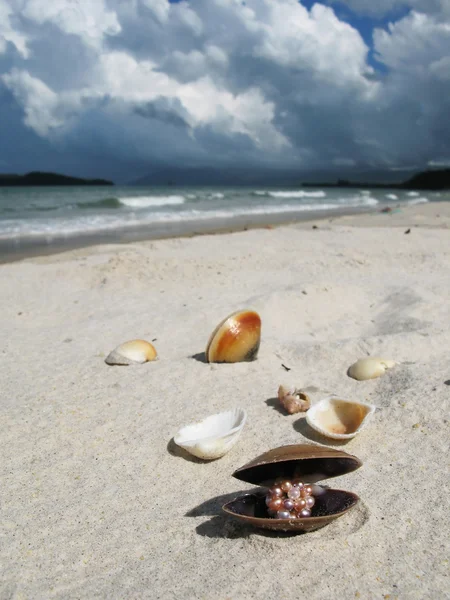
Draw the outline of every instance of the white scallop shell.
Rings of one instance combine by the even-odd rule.
[[[246,421],[247,415],[246,410],[239,408],[233,410],[209,416],[199,422],[185,426],[174,436],[174,442],[191,454],[199,458],[206,460],[210,460],[219,458],[225,455],[237,442]]]
[[[397,363],[394,361],[377,357],[368,357],[366,358],[360,359],[350,366],[348,370],[348,375],[354,379],[359,380],[364,380],[376,378],[384,374],[386,370],[394,367]]]
[[[375,406],[370,404],[341,398],[334,396],[330,396],[315,404],[306,414],[306,420],[311,427],[323,435],[327,437],[340,440],[353,438],[361,431],[376,410]]]

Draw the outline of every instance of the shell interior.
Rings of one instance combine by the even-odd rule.
[[[358,458],[343,451],[314,445],[306,444],[302,445],[292,445],[279,447],[263,454],[234,472],[233,476],[237,479],[258,485],[270,486],[277,478],[281,477],[289,479],[300,478],[312,483],[351,472],[359,468],[362,464]]]
[[[375,411],[375,406],[365,403],[342,399],[335,397],[330,397],[324,399],[312,407],[307,414],[306,419],[309,425],[314,429],[323,435],[335,439],[348,439],[354,437],[366,425],[368,420]]]
[[[287,531],[310,531],[321,528],[340,516],[356,505],[359,499],[356,494],[340,490],[327,489],[320,495],[315,497],[316,502],[312,510],[311,516],[303,519],[292,519],[288,520],[272,518],[268,515],[265,500],[265,492],[252,493],[239,497],[223,506],[222,510],[231,516],[253,526],[267,529]]]
[[[197,423],[188,425],[179,430],[174,437],[174,442],[196,457],[206,460],[219,458],[228,452],[236,443],[245,424],[247,415],[244,409],[237,408],[233,410],[210,416]]]
[[[358,458],[343,451],[321,446],[307,445],[292,445],[276,448],[261,455],[234,473],[234,477],[255,484],[270,486],[277,477],[289,479],[297,477],[310,483],[356,470],[361,464]],[[266,491],[259,491],[238,497],[222,507],[224,512],[248,525],[274,530],[298,532],[312,531],[328,524],[355,506],[359,500],[358,495],[345,491],[322,488],[315,496],[315,503],[310,517],[305,518],[285,519],[272,518],[268,513],[265,501]]]

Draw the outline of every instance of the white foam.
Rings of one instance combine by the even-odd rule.
[[[304,191],[297,191],[294,190],[290,191],[269,191],[268,194],[269,195],[276,198],[323,198],[326,196],[325,192],[321,190],[308,192]]]
[[[429,202],[428,198],[424,197],[421,197],[417,198],[412,199],[414,200],[410,200],[406,203],[409,205],[415,205]]]
[[[397,200],[398,198],[399,197],[395,194],[386,194],[386,198],[394,200]]]
[[[416,197],[420,195],[419,193],[414,191],[411,191],[407,193],[407,196],[414,197]]]
[[[224,198],[224,194],[222,193],[213,193],[208,197],[212,198],[216,198],[219,199]]]
[[[183,204],[185,200],[184,196],[178,195],[173,195],[169,196],[147,196],[127,197],[123,197],[119,198],[119,202],[124,205],[133,208],[147,208],[157,206],[174,205],[178,205]]]

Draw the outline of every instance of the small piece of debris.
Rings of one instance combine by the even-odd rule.
[[[286,371],[290,371],[292,369],[288,367],[282,363],[281,365]]]
[[[307,291],[303,290],[302,289],[302,294],[307,295],[308,294]]]
[[[405,234],[409,234],[411,231],[411,229],[409,228],[403,233]]]
[[[414,429],[418,429],[420,427],[420,423],[415,423],[417,424],[412,425],[413,430]]]
[[[318,229],[318,226],[317,225],[313,225],[312,228],[313,229]]]

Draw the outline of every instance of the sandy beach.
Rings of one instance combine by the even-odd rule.
[[[448,401],[450,394],[450,202],[409,206],[397,212],[356,215],[232,233],[98,246],[0,265],[1,382],[0,487],[1,524],[0,599],[157,599],[343,598],[430,599],[449,598],[448,458],[449,448]],[[328,526],[304,535],[277,534],[245,526],[221,513],[222,504],[254,487],[232,478],[233,471],[270,448],[295,443],[321,444],[344,450],[363,461],[361,469],[325,483],[360,495],[360,504]],[[311,430],[302,415],[286,415],[274,400],[280,382],[310,388],[313,403],[331,393],[377,405],[378,409],[366,429],[347,443],[334,443]],[[177,448],[171,440],[181,426],[233,407],[244,407],[249,418],[237,445],[218,461],[200,462]],[[210,333],[226,315],[245,306],[257,310],[262,320],[262,340],[258,360],[249,363],[206,364],[203,355]],[[152,339],[160,358],[155,362],[127,367],[108,367],[103,359],[117,344],[135,338]],[[345,374],[354,360],[370,355],[391,358],[400,364],[379,378],[358,383]]]

